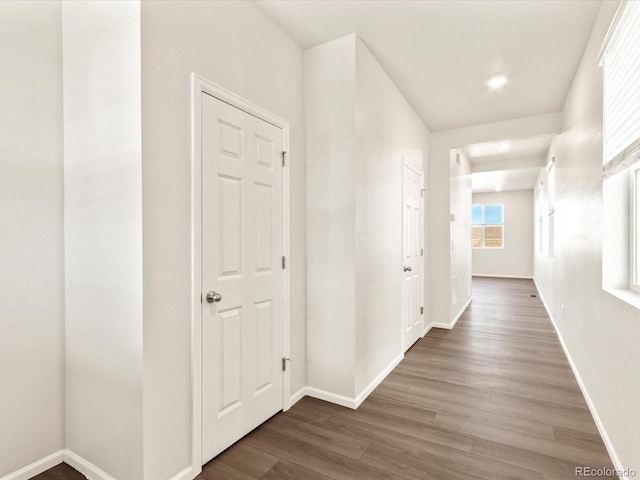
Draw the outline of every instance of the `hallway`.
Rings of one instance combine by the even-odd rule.
[[[199,478],[234,480],[303,478],[308,480],[347,479],[543,479],[547,480],[573,478],[576,466],[612,467],[605,449],[541,301],[529,295],[537,293],[532,281],[475,277],[473,285],[473,302],[452,331],[434,329],[410,349],[402,362],[356,412],[312,398],[304,398],[287,413],[279,414],[205,466]]]
[[[584,466],[613,468],[540,299],[530,296],[537,293],[533,281],[474,277],[473,301],[453,330],[434,329],[410,349],[402,362],[356,411],[311,398],[304,398],[287,412],[278,414],[205,466],[199,480],[306,480],[441,479],[445,480],[500,479],[554,480],[575,478],[575,467]],[[75,480],[82,477],[66,465],[60,465],[35,479]]]

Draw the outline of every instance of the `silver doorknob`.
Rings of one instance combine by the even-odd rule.
[[[412,271],[412,267],[408,266],[410,267],[406,267],[405,265],[404,269],[404,272],[408,272]]]
[[[216,303],[221,301],[222,299],[222,295],[214,291],[209,291],[206,295],[206,299],[208,303]]]

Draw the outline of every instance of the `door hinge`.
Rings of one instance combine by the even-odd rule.
[[[282,360],[282,371],[285,372],[286,370],[286,366],[288,361],[290,361],[290,358],[287,357],[283,357]]]
[[[421,316],[424,312],[424,307],[421,306],[420,311]]]
[[[282,258],[282,269],[285,269],[286,267],[286,258],[284,255]]]
[[[426,192],[426,188],[425,190],[424,188],[420,190],[420,194],[421,192],[420,196],[423,197],[424,197],[424,193]]]
[[[201,298],[200,299],[202,304],[203,302],[203,295],[201,292]]]
[[[281,154],[282,162],[282,166],[285,167],[286,165],[286,156],[287,152],[283,151]]]
[[[425,250],[421,249],[421,256],[424,256],[424,251]]]

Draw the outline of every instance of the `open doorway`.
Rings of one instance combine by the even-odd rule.
[[[553,135],[543,135],[526,138],[505,140],[465,146],[461,151],[469,161],[471,173],[471,222],[469,234],[471,241],[472,277],[534,278],[534,250],[539,247],[541,228],[548,232],[549,218],[548,212],[534,212],[534,196],[540,194],[541,176],[551,162],[549,152]]]

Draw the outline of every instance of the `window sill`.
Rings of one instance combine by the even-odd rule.
[[[640,310],[640,293],[638,293],[629,289],[613,288],[603,288],[604,291],[627,303],[635,308]]]

